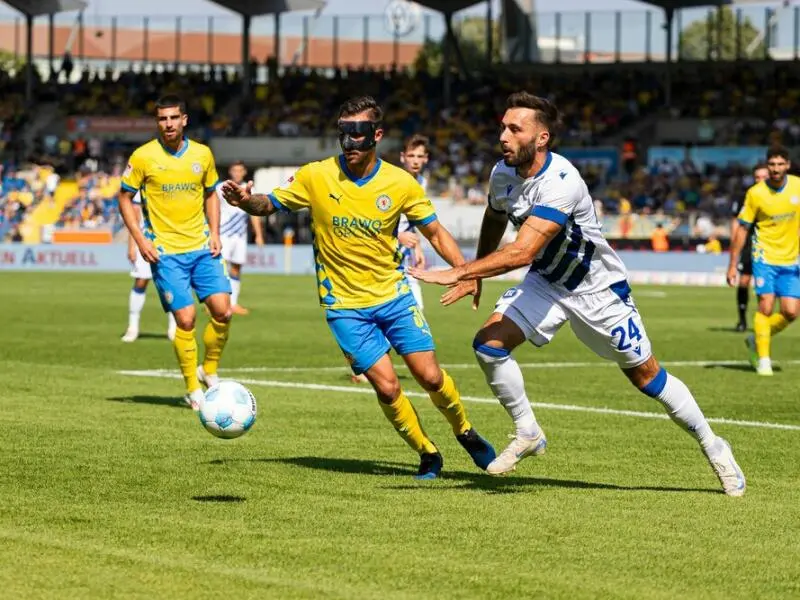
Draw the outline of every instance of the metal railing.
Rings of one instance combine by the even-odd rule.
[[[664,11],[606,11],[537,13],[516,29],[516,38],[501,34],[502,22],[492,21],[496,51],[492,61],[559,63],[656,62],[665,60],[668,43],[675,60],[796,60],[800,55],[800,6],[786,6],[776,2],[776,6],[746,5],[735,8],[700,8],[675,11],[672,39],[668,40]],[[71,14],[55,15],[52,38],[46,16],[35,21],[33,41],[36,58],[45,59],[52,54],[58,60],[68,48],[77,63],[116,67],[129,64],[240,65],[242,57],[241,20],[237,17],[178,16],[104,16]],[[400,33],[385,15],[340,16],[285,13],[277,19],[270,16],[252,19],[251,55],[261,65],[275,55],[276,27],[279,32],[278,58],[281,66],[324,67],[374,67],[413,64],[424,46],[439,45],[445,36],[445,20],[439,15],[425,14]],[[465,54],[486,56],[487,21],[483,16],[469,16],[456,20],[456,31]],[[26,52],[25,22],[22,18],[0,17],[0,47],[22,60]]]

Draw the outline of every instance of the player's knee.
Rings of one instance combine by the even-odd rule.
[[[797,319],[798,313],[798,308],[792,308],[790,309],[785,309],[781,311],[782,314],[787,321],[792,322]]]
[[[231,320],[232,316],[232,311],[230,307],[226,310],[211,310],[211,315],[214,320],[219,323],[227,323]]]
[[[442,370],[436,362],[431,363],[433,364],[428,364],[420,371],[414,374],[418,382],[423,389],[428,392],[434,392],[442,389],[444,381]]]
[[[191,331],[193,328],[194,330],[196,318],[194,314],[190,315],[180,314],[176,314],[174,315],[177,327],[185,331]]]
[[[390,404],[398,398],[401,392],[400,380],[395,376],[378,380],[373,379],[371,382],[377,394],[379,401],[386,404]]]

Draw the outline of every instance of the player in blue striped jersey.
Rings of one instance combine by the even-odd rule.
[[[246,315],[249,311],[238,304],[241,287],[241,273],[242,267],[247,261],[248,223],[253,226],[255,243],[261,247],[264,243],[261,218],[249,215],[239,208],[231,206],[224,198],[222,194],[218,189],[220,201],[220,235],[222,246],[222,255],[228,266],[228,272],[232,290],[231,297],[232,310],[234,314]],[[232,181],[242,186],[246,184],[247,168],[243,162],[238,161],[229,166],[229,175]]]
[[[549,150],[560,120],[558,110],[551,102],[523,91],[509,96],[500,135],[504,160],[496,165],[491,177],[489,204],[485,212],[476,260],[445,271],[427,272],[410,269],[419,280],[452,286],[441,300],[448,305],[472,291],[463,284],[529,266],[529,272],[522,283],[503,294],[491,316],[476,336],[473,344],[478,362],[491,388],[516,425],[514,441],[486,468],[488,473],[498,475],[512,471],[523,457],[544,453],[547,439],[535,418],[525,390],[521,369],[510,353],[527,340],[540,347],[548,343],[567,321],[578,338],[600,357],[616,362],[632,383],[645,394],[662,402],[670,417],[697,440],[728,496],[743,496],[746,481],[726,441],[715,435],[687,386],[660,366],[651,351],[651,345],[630,291],[624,265],[602,235],[591,196],[579,172],[567,159]],[[518,230],[516,241],[496,250],[509,220]]]

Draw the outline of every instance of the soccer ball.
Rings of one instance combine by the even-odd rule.
[[[224,380],[208,389],[205,394],[205,401],[198,413],[200,421],[207,431],[218,438],[231,439],[242,436],[251,428],[255,421],[257,410],[255,396],[245,387],[234,380]]]

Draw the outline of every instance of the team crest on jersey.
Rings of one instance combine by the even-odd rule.
[[[192,165],[192,169],[194,173],[198,174],[202,172],[202,165],[199,163],[193,163]]]
[[[796,206],[799,202],[800,204],[800,198],[793,196],[791,199],[791,203]]]
[[[376,202],[376,206],[380,211],[385,212],[391,208],[392,204],[392,200],[388,195],[382,194],[377,198]]]

